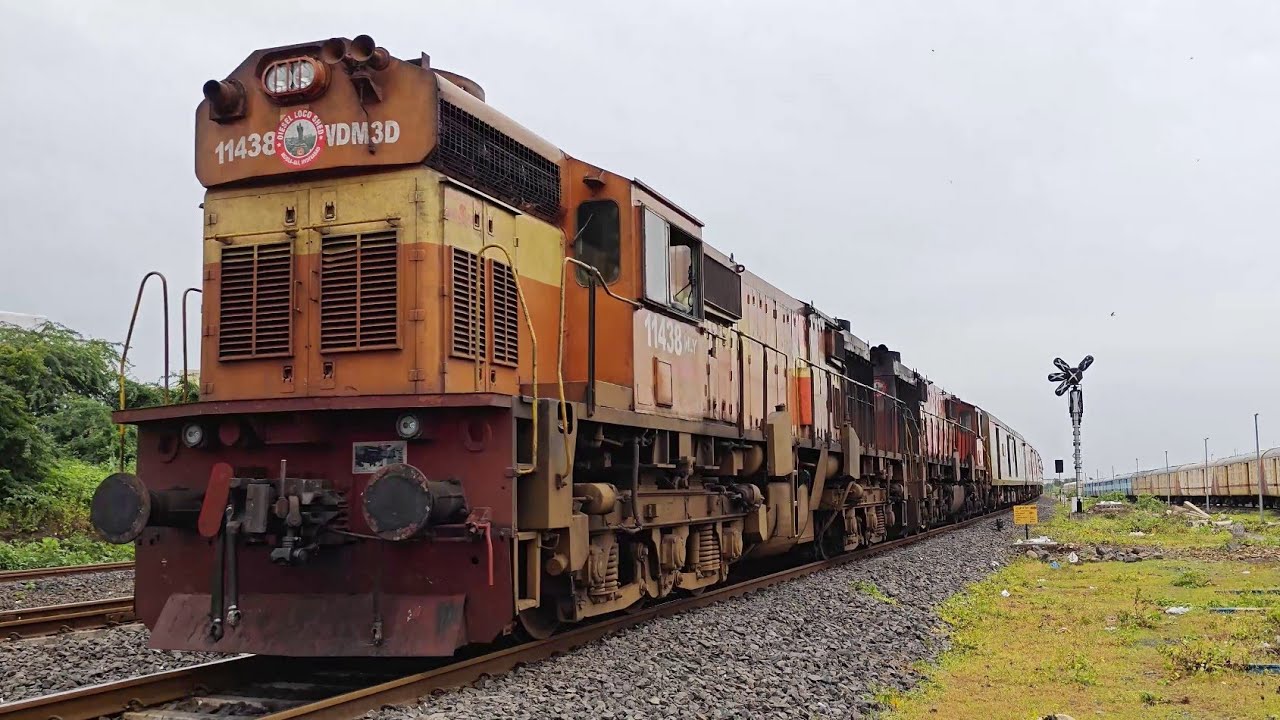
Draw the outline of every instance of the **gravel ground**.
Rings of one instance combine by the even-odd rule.
[[[1022,532],[1004,515],[1005,530],[996,532],[994,518],[965,529],[866,560],[674,617],[659,619],[567,654],[521,668],[501,677],[401,708],[387,708],[367,716],[368,720],[444,719],[458,717],[513,718],[767,718],[862,717],[878,709],[871,697],[880,688],[909,688],[920,679],[910,665],[934,657],[947,646],[934,608],[946,598],[987,575],[1010,557],[1010,541]],[[857,584],[871,581],[895,602],[887,603],[857,590]],[[1046,498],[1041,502],[1042,514],[1052,505]]]
[[[62,604],[71,602],[131,596],[134,588],[134,570],[120,570],[116,571],[52,577],[43,579],[0,583],[0,609],[13,609]]]
[[[167,670],[225,657],[215,653],[181,652],[151,650],[146,647],[148,632],[143,626],[136,624],[103,630],[82,632],[28,640],[0,641],[0,669],[0,703]]]
[[[946,646],[933,608],[945,598],[989,573],[1009,556],[1009,542],[1018,533],[1004,515],[1006,528],[996,533],[994,519],[881,556],[626,631],[576,651],[404,708],[388,708],[368,716],[372,720],[443,719],[457,717],[538,718],[593,716],[603,720],[630,718],[776,718],[859,717],[877,708],[870,696],[879,688],[908,688],[919,679],[910,664],[933,657]],[[146,648],[147,632],[141,625],[0,643],[0,703],[170,669],[224,657],[214,653],[157,651]],[[131,571],[61,578],[0,586],[0,600],[8,606],[31,606],[126,594],[133,588]],[[860,581],[871,581],[895,602],[888,604],[856,589]]]

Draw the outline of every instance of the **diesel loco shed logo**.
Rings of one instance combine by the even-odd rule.
[[[303,167],[314,161],[319,155],[325,143],[326,128],[317,115],[310,110],[300,109],[289,113],[282,117],[276,131],[276,137],[281,147],[278,154],[282,161],[293,167]]]

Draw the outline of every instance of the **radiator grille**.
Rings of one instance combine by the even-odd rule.
[[[324,237],[321,247],[320,310],[320,343],[322,351],[348,351],[398,348],[398,244],[394,231]]]
[[[487,347],[485,309],[482,300],[485,295],[484,278],[481,274],[477,255],[453,246],[451,252],[452,324],[452,354],[473,359],[477,356],[476,346],[483,348]],[[477,296],[477,277],[479,281],[479,293]]]
[[[493,290],[492,301],[493,329],[493,359],[495,363],[516,366],[519,361],[519,301],[514,274],[509,266],[493,260],[491,266],[491,274]]]
[[[293,262],[291,244],[286,242],[224,247],[221,254],[219,325],[219,360],[230,360],[289,355],[291,351]]]
[[[560,169],[557,164],[457,106],[442,99],[439,106],[439,140],[431,159],[438,167],[512,204],[548,218],[556,218],[560,209]]]

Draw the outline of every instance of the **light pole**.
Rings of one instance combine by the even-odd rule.
[[[1171,476],[1167,450],[1164,451],[1166,463],[1166,480],[1167,500],[1167,504],[1172,505],[1172,484],[1173,480]]]
[[[1258,496],[1260,520],[1265,523],[1264,500],[1264,486],[1265,474],[1262,462],[1263,459],[1260,447],[1259,420],[1259,413],[1255,413],[1254,417],[1255,425],[1255,444],[1257,456],[1258,470]]]
[[[1205,512],[1208,512],[1210,501],[1209,472],[1208,437],[1204,438],[1204,469],[1203,474],[1205,489]]]

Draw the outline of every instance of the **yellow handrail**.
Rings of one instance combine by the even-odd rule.
[[[567,432],[567,416],[565,410],[567,403],[563,377],[564,328],[566,311],[567,270],[569,263],[578,266],[594,274],[599,280],[599,286],[610,296],[637,309],[642,307],[641,303],[614,294],[608,287],[601,273],[597,268],[571,257],[566,257],[562,265],[559,312],[557,367],[557,380],[559,407],[558,409],[561,427]],[[570,451],[567,433],[563,433],[566,466],[563,473],[567,475],[570,469],[567,465],[570,457]]]
[[[533,436],[531,449],[533,464],[522,467],[517,465],[516,472],[521,475],[535,472],[538,455],[538,420],[539,410],[537,400],[538,395],[537,368],[538,357],[536,332],[532,323],[529,309],[523,292],[519,274],[510,254],[505,247],[495,244],[489,244],[482,247],[477,254],[476,293],[476,305],[483,301],[480,284],[484,269],[483,264],[485,251],[496,249],[500,251],[511,268],[520,304],[529,332],[532,349],[533,402],[532,423]],[[479,346],[478,337],[473,342],[476,363],[478,369],[485,354]],[[478,332],[476,322],[472,322],[473,337]],[[517,377],[517,393],[519,392]]]
[[[163,396],[165,404],[170,402],[169,389],[170,361],[169,354],[170,337],[169,326],[169,310],[167,280],[163,274],[157,271],[149,271],[141,280],[135,301],[125,342],[121,355],[119,374],[119,400],[120,410],[126,410],[126,378],[127,358],[144,290],[149,279],[154,276],[160,279],[162,286],[164,329],[164,383]],[[125,462],[125,446],[126,428],[122,423],[118,428],[119,452],[119,471],[124,472]]]

